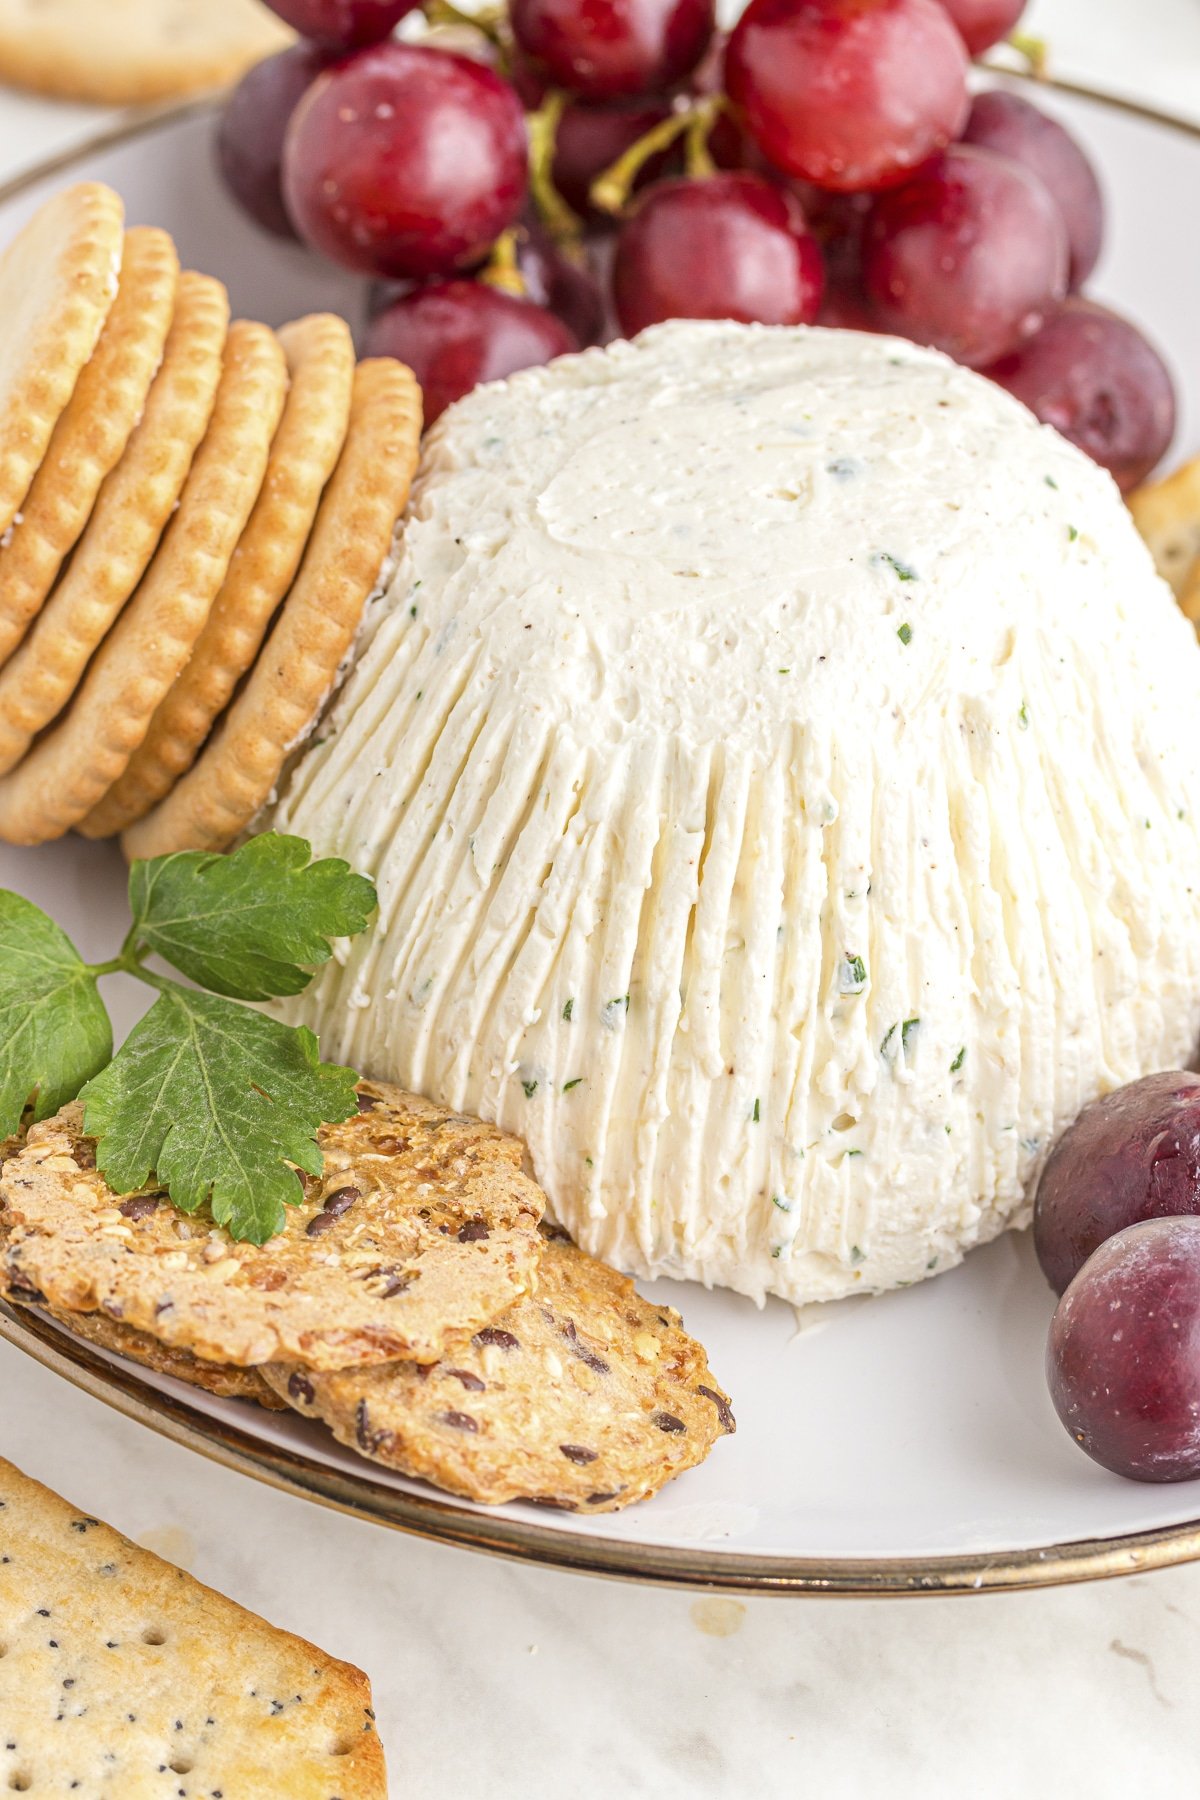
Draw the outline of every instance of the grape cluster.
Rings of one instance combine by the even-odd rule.
[[[1134,325],[1079,297],[1102,249],[1103,201],[1093,169],[1074,137],[1032,102],[1004,88],[969,94],[967,61],[1004,37],[1020,19],[1023,0],[752,0],[729,35],[716,30],[714,0],[510,0],[466,26],[450,0],[424,0],[425,32],[394,31],[419,0],[269,0],[303,40],[250,72],[226,105],[217,150],[230,189],[260,224],[386,282],[366,347],[407,357],[426,391],[430,419],[471,385],[592,342],[615,327],[628,334],[669,316],[828,324],[903,334],[991,375],[1110,470],[1125,490],[1139,482],[1164,452],[1175,423],[1172,382],[1159,356]]]

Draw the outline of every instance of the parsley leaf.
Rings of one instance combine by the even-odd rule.
[[[283,1228],[286,1204],[298,1204],[304,1195],[289,1162],[317,1175],[323,1162],[314,1137],[321,1123],[342,1121],[356,1111],[354,1072],[320,1062],[316,1037],[307,1029],[289,1027],[229,1000],[164,983],[158,999],[109,1065],[84,1086],[85,1130],[97,1139],[97,1166],[115,1192],[128,1193],[145,1185],[154,1173],[179,1208],[192,1213],[207,1201],[216,1223],[227,1226],[234,1237],[261,1244]]]
[[[36,1090],[34,1116],[39,1120],[52,1114],[77,1093],[81,1085],[105,1065],[112,1053],[111,1025],[93,976],[61,929],[31,902],[14,893],[0,890],[0,1137],[17,1130],[24,1107]]]
[[[375,887],[338,858],[313,861],[307,840],[268,832],[253,838],[231,854],[183,852],[132,865],[129,890],[136,939],[200,986],[237,999],[258,1000],[300,993],[311,978],[311,966],[329,960],[331,939],[353,935],[365,927],[376,905]]]

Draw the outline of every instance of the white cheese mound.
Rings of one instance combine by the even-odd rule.
[[[905,343],[852,333],[676,323],[474,392],[431,433],[398,566],[319,744],[299,763],[273,822],[370,873],[380,885],[380,916],[288,1010],[321,1031],[324,1052],[523,1135],[556,1213],[588,1249],[626,1268],[807,1301],[915,1281],[1026,1216],[1029,1186],[1052,1139],[1096,1093],[1191,1055],[1200,1027],[1200,653],[1107,476],[985,379]]]

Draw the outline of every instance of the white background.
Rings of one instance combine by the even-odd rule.
[[[605,1584],[509,1566],[388,1534],[248,1485],[78,1397],[65,1436],[56,1378],[0,1345],[0,1450],[43,1480],[251,1607],[367,1668],[379,1694],[394,1795],[409,1800],[601,1800],[877,1796],[1001,1800],[1025,1794],[1099,1800],[1192,1793],[1200,1776],[1200,1567],[1044,1594],[917,1602],[731,1601]],[[1050,40],[1055,71],[1200,120],[1200,0],[1034,0],[1027,24]],[[108,117],[92,109],[57,107],[0,93],[0,178],[86,135]],[[1163,203],[1163,228],[1195,232],[1196,195]]]

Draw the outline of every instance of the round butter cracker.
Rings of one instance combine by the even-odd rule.
[[[121,456],[144,409],[149,389],[161,362],[174,310],[180,268],[170,234],[152,227],[138,227],[125,232],[118,289],[94,352],[83,368],[18,515],[0,547],[0,662],[7,658],[42,605],[65,559],[86,525],[102,483]]]
[[[107,476],[69,565],[42,606],[23,642],[0,671],[0,776],[15,768],[37,735],[68,703],[97,647],[137,587],[167,527],[212,414],[229,322],[229,305],[224,286],[209,277],[187,271],[179,279],[174,314],[160,367],[147,396],[144,412],[115,468]]]
[[[44,203],[0,256],[0,317],[5,322],[0,344],[0,534],[12,526],[80,374],[92,354],[117,291],[123,240],[123,206],[118,194],[100,182],[84,182],[59,191]]]
[[[320,1130],[324,1175],[304,1180],[301,1204],[289,1209],[284,1230],[262,1247],[232,1239],[206,1215],[185,1215],[156,1191],[119,1200],[95,1168],[95,1145],[85,1135],[79,1102],[31,1129],[26,1145],[0,1169],[0,1284],[17,1298],[74,1313],[102,1312],[170,1347],[212,1362],[247,1368],[276,1360],[325,1370],[409,1356],[435,1362],[451,1332],[477,1330],[531,1289],[541,1248],[538,1229],[545,1197],[522,1170],[523,1145],[508,1133],[380,1084],[363,1083],[356,1117]]]
[[[121,830],[148,812],[192,765],[209,732],[257,655],[274,613],[292,584],[309,538],[323,490],[338,462],[349,420],[355,361],[350,329],[340,317],[316,314],[283,327],[278,334],[288,363],[290,387],[258,501],[231,560],[227,576],[189,660],[157,710],[146,735],[125,772],[95,812],[95,825],[107,835]]]
[[[285,399],[286,368],[278,340],[266,326],[239,320],[230,330],[211,422],[191,467],[176,513],[138,589],[90,663],[82,684],[61,720],[0,783],[0,839],[33,844],[61,835],[73,826],[95,836],[86,816],[121,773],[146,731],[155,708],[186,661],[204,623],[262,483],[271,439]]]
[[[410,371],[387,358],[362,361],[356,369],[349,429],[339,462],[324,494],[299,573],[251,673],[194,765],[161,804],[125,832],[123,847],[132,859],[186,848],[223,849],[245,828],[268,800],[288,754],[311,727],[336,680],[386,556],[417,465],[421,427],[420,391]]]
[[[237,78],[249,65],[293,42],[293,34],[257,0],[0,0],[0,79],[60,98],[119,105],[143,103],[221,86]]]
[[[729,1400],[708,1369],[704,1349],[683,1331],[678,1313],[639,1297],[630,1280],[554,1233],[547,1234],[535,1292],[481,1331],[453,1339],[433,1368],[412,1362],[328,1374],[271,1365],[263,1371],[268,1384],[299,1411],[323,1419],[338,1439],[368,1457],[477,1502],[494,1505],[523,1498],[574,1512],[613,1511],[648,1496],[705,1457],[719,1437],[736,1429]]]

